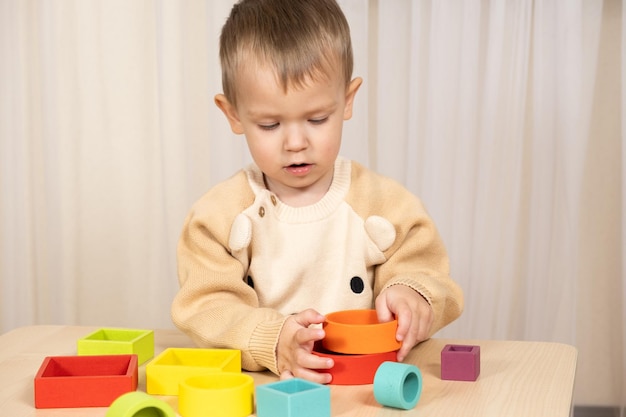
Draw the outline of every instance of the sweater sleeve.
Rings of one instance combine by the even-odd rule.
[[[178,271],[180,288],[172,304],[171,313],[174,324],[191,337],[199,347],[238,349],[242,352],[242,367],[247,370],[255,371],[267,368],[277,374],[275,349],[280,331],[286,318],[274,309],[260,308],[256,293],[245,281],[246,268],[227,250],[230,228],[235,217],[248,205],[252,203],[254,196],[247,186],[245,174],[241,173],[211,190],[196,203],[185,221],[177,249]]]
[[[378,215],[388,220],[394,225],[396,232],[395,242],[384,252],[386,261],[375,268],[374,296],[393,285],[407,285],[421,294],[433,308],[434,320],[429,337],[460,316],[463,309],[463,294],[461,288],[450,278],[449,261],[446,249],[434,223],[427,213],[420,200],[399,184],[390,179],[376,175],[367,175],[368,171],[354,163],[353,174],[353,187],[348,198],[354,209],[364,217]],[[367,201],[358,195],[368,195]]]

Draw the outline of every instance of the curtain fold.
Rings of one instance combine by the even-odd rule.
[[[621,21],[621,46],[619,80],[621,81],[620,114],[621,160],[621,175],[618,182],[621,182],[621,204],[620,209],[623,214],[626,208],[626,8],[622,0]],[[622,213],[621,222],[621,237],[620,244],[621,250],[620,254],[621,258],[621,322],[617,320],[622,330],[621,335],[621,350],[622,354],[621,363],[621,380],[617,383],[621,382],[621,410],[620,417],[626,417],[626,331],[623,330],[626,328],[626,220]]]
[[[435,220],[449,250],[453,276],[465,290],[466,309],[461,319],[439,332],[441,337],[546,340],[574,344],[579,351],[575,404],[626,407],[626,217],[626,86],[626,11],[621,0],[465,0],[339,0],[351,25],[355,54],[355,75],[365,79],[356,99],[353,119],[345,124],[342,153],[400,181],[420,197]],[[154,328],[171,326],[168,307],[177,289],[175,248],[183,220],[192,203],[210,187],[250,161],[243,137],[234,136],[212,99],[221,89],[217,39],[233,1],[101,0],[0,0],[0,332],[28,324],[62,323]]]

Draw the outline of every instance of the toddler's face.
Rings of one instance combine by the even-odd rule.
[[[334,163],[340,149],[343,121],[351,118],[353,98],[361,83],[361,79],[356,79],[346,88],[341,76],[334,74],[329,79],[313,80],[309,78],[302,87],[290,87],[286,92],[276,78],[274,71],[270,68],[250,66],[242,71],[237,78],[237,107],[233,107],[221,96],[216,97],[217,104],[225,113],[235,133],[245,135],[252,157],[265,175],[267,187],[284,202],[296,207],[315,203],[324,196],[332,181]]]

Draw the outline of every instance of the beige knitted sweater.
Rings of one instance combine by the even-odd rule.
[[[285,205],[265,188],[262,173],[254,164],[214,187],[195,204],[185,222],[177,251],[180,289],[172,304],[172,317],[175,324],[192,338],[199,347],[241,349],[243,368],[249,370],[269,369],[277,374],[275,349],[282,325],[289,314],[312,308],[323,314],[340,310],[373,308],[374,297],[391,285],[406,285],[418,291],[432,306],[435,318],[431,334],[457,318],[463,309],[462,291],[449,276],[449,265],[445,248],[435,226],[418,199],[393,180],[378,175],[355,162],[338,158],[331,187],[323,199],[311,206],[296,208]]]

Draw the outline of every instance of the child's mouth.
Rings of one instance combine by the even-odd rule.
[[[290,173],[294,175],[304,175],[308,173],[311,169],[312,165],[304,163],[300,163],[302,164],[292,164],[286,167],[286,170]]]

